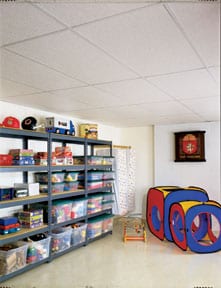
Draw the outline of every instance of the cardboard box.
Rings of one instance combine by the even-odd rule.
[[[22,227],[27,228],[34,228],[39,227],[43,225],[43,210],[41,209],[36,210],[32,209],[28,210],[30,211],[26,211],[18,212],[18,218],[20,223]]]
[[[91,139],[97,139],[98,137],[98,125],[96,124],[80,124],[79,127],[79,136],[81,137],[85,137]]]
[[[39,183],[15,183],[14,186],[15,190],[16,188],[23,189],[27,189],[28,191],[28,196],[32,196],[39,195],[40,193]]]

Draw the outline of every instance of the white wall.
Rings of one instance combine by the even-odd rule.
[[[154,166],[155,181],[154,185],[171,185],[184,186],[182,187],[193,185],[204,188],[208,192],[210,199],[221,202],[220,181],[220,122],[210,122],[206,123],[198,123],[175,125],[155,126],[154,131],[154,144],[155,150],[154,154],[155,168]],[[175,147],[174,132],[188,131],[191,130],[199,130],[206,131],[205,136],[205,152],[206,162],[174,162],[175,154]]]
[[[149,187],[153,186],[153,130],[152,126],[147,127],[127,128],[122,129],[98,123],[99,139],[111,140],[114,144],[131,146],[135,150],[136,158],[136,213],[145,213],[146,197],[146,193]],[[0,101],[0,121],[1,123],[6,116],[12,116],[17,117],[20,121],[29,115],[34,116],[41,124],[45,117],[56,116],[60,116],[53,113],[12,104]],[[0,173],[0,185],[5,184],[12,185],[16,179],[17,183],[21,181],[21,177],[20,173],[14,173],[13,177],[11,177],[11,173],[4,173],[4,176]],[[1,148],[0,153],[8,153],[9,146],[8,141],[10,141],[10,148],[17,148],[19,144],[19,139],[17,142],[9,139],[6,141],[1,138]],[[75,124],[84,123],[86,121],[74,118],[72,118]]]
[[[146,195],[149,188],[153,186],[153,129],[154,128],[151,126],[146,127],[125,128],[121,130],[121,145],[129,145],[135,150],[136,160],[136,206],[135,213],[142,213],[145,217],[146,203]]]
[[[81,123],[92,123],[91,121],[85,120],[81,120],[77,118],[70,117],[50,112],[45,111],[22,106],[9,103],[0,101],[0,124],[4,119],[5,117],[9,116],[13,116],[17,118],[21,121],[26,117],[31,116],[35,117],[37,119],[38,123],[39,124],[44,122],[45,117],[59,116],[73,121],[76,127],[77,132],[78,134],[78,125]],[[118,142],[120,137],[120,129],[110,126],[104,125],[101,123],[99,123],[95,122],[98,124],[99,134],[99,139],[102,139],[114,141]]]

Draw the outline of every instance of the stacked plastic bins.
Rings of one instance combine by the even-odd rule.
[[[53,172],[51,175],[51,181],[52,193],[56,193],[63,192],[64,190],[64,179],[65,173],[61,172]],[[46,172],[41,172],[39,173],[35,173],[35,180],[40,183],[40,192],[43,193],[48,193],[48,173]]]
[[[78,183],[77,179],[78,181],[78,176],[79,172],[67,172],[66,174],[65,172],[64,181],[64,191],[76,191],[78,188],[79,181]]]

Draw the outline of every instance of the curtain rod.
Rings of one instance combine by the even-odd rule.
[[[129,146],[119,145],[114,145],[111,147],[115,148],[124,149],[130,149],[133,147]]]
[[[119,149],[131,149],[132,147],[131,146],[117,145],[112,145],[113,150],[114,148]],[[110,147],[107,145],[102,145],[102,147],[98,146],[97,147],[98,149],[101,148],[99,149],[108,148]]]

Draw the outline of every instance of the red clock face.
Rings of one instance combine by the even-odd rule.
[[[187,134],[183,137],[182,142],[182,149],[185,154],[189,154],[190,155],[196,153],[198,148],[197,138],[192,134]]]

